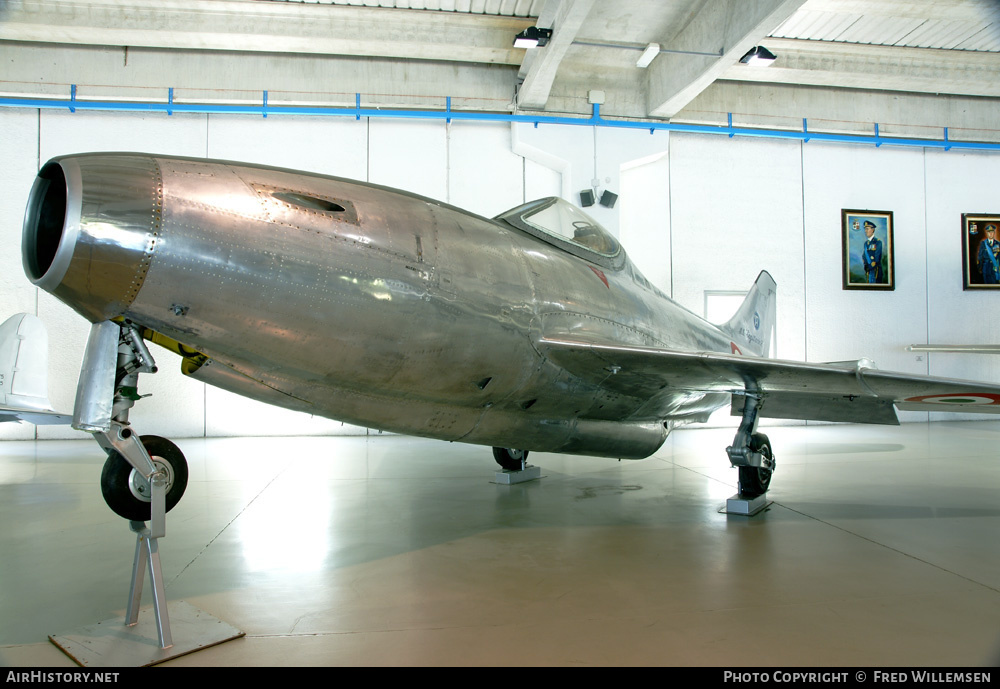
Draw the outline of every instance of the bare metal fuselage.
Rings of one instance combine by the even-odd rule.
[[[24,260],[29,277],[93,322],[123,317],[210,357],[190,375],[247,397],[359,425],[403,433],[493,446],[635,458],[647,456],[660,446],[674,422],[703,418],[730,399],[728,394],[681,391],[641,397],[618,393],[573,375],[547,359],[536,345],[541,339],[584,335],[587,340],[696,351],[730,351],[731,341],[723,333],[672,302],[640,275],[623,253],[606,266],[586,260],[500,219],[487,219],[422,197],[354,181],[249,165],[132,154],[91,154],[54,159],[41,171],[26,213]]]

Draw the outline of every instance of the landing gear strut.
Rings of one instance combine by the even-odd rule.
[[[759,498],[761,505],[765,503],[764,496],[768,490],[775,465],[775,460],[769,439],[766,435],[756,432],[759,411],[764,402],[762,398],[748,391],[744,398],[744,404],[741,423],[734,438],[733,445],[726,448],[732,466],[738,467],[739,475],[739,494],[732,499],[726,510],[750,514],[763,508],[749,503]],[[733,509],[733,503],[740,500],[748,504],[745,508]]]
[[[775,465],[773,454],[769,440],[765,434],[756,433],[759,411],[764,401],[758,396],[748,393],[745,397],[741,423],[734,438],[733,445],[727,448],[727,453],[733,466],[739,467],[740,495],[751,498],[761,495],[767,491]]]
[[[117,323],[106,321],[92,326],[78,388],[73,427],[90,432],[109,455],[101,477],[102,492],[109,507],[118,515],[133,521],[154,520],[154,538],[159,530],[156,525],[158,509],[164,514],[175,506],[183,494],[187,484],[188,468],[183,454],[171,441],[155,436],[145,436],[140,440],[131,429],[128,418],[130,409],[140,397],[137,392],[138,373],[156,373],[156,365],[137,330],[130,322]],[[162,482],[164,487],[164,502],[158,505],[153,487]]]

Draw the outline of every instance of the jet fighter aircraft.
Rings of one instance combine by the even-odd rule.
[[[870,361],[822,364],[767,359],[775,315],[775,282],[763,271],[732,320],[713,326],[669,299],[637,271],[616,239],[580,210],[558,197],[535,200],[490,219],[423,197],[358,181],[232,162],[120,153],[56,157],[41,168],[31,192],[23,227],[23,264],[28,277],[93,323],[77,394],[74,427],[92,432],[110,454],[101,483],[111,508],[128,519],[149,518],[148,493],[141,482],[159,471],[168,474],[167,508],[176,503],[185,482],[184,456],[166,439],[134,436],[128,422],[139,373],[155,371],[147,339],[181,354],[186,375],[263,402],[392,432],[491,446],[504,468],[521,469],[527,450],[643,459],[656,451],[676,424],[702,420],[727,403],[742,420],[728,454],[746,497],[766,492],[775,464],[768,438],[755,430],[760,417],[896,424],[895,409],[1000,411],[1000,386],[878,371]]]

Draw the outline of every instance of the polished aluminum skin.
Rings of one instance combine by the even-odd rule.
[[[539,200],[491,219],[397,190],[315,174],[218,161],[110,153],[53,158],[39,173],[25,216],[23,260],[28,277],[95,323],[120,317],[177,342],[194,355],[184,367],[196,378],[255,399],[364,426],[415,435],[501,447],[634,458],[654,453],[675,423],[701,419],[733,398],[735,414],[749,395],[764,416],[895,423],[894,403],[934,404],[915,395],[962,393],[998,394],[989,411],[1000,411],[1000,387],[880,373],[861,363],[818,365],[766,360],[774,318],[775,282],[764,272],[735,318],[722,326],[711,325],[669,300],[640,274],[614,239],[577,209],[558,199]]]

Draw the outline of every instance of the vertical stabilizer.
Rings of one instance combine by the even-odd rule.
[[[719,325],[719,328],[731,338],[734,348],[734,353],[764,357],[768,357],[775,322],[776,304],[776,283],[767,271],[762,271],[737,312],[727,323]]]
[[[68,423],[68,418],[53,412],[48,399],[47,381],[48,365],[48,337],[44,324],[35,316],[23,313],[12,316],[0,325],[0,421],[26,420],[35,423]]]

